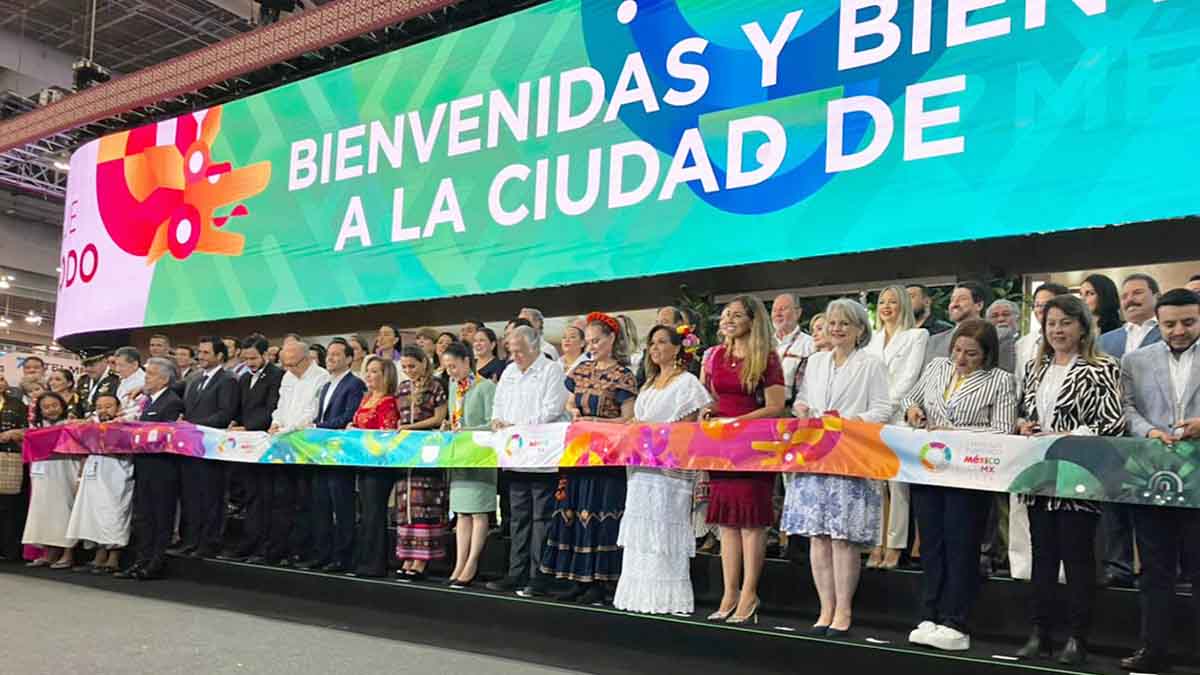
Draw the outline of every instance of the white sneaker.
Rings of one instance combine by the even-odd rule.
[[[926,636],[926,645],[945,651],[964,651],[970,649],[970,636],[948,626],[938,625],[934,631]]]
[[[936,630],[938,626],[934,623],[930,621],[922,621],[909,635],[909,642],[914,644],[923,645],[929,645],[928,640],[930,636]]]

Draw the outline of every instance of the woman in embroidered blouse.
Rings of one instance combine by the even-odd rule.
[[[913,484],[911,493],[921,537],[923,580],[923,598],[920,624],[910,633],[909,641],[945,650],[969,650],[968,615],[979,585],[979,553],[990,509],[991,493],[963,489]],[[971,319],[959,323],[951,340],[950,358],[941,357],[931,360],[914,390],[901,402],[908,423],[911,427],[1010,434],[1014,431],[1017,407],[1013,377],[998,367],[999,341],[996,329],[987,320]]]
[[[82,457],[59,457],[58,458],[33,462],[30,467],[31,495],[25,528],[22,538],[23,544],[43,547],[43,555],[27,564],[31,567],[48,566],[54,569],[70,569],[73,565],[73,555],[76,542],[66,538],[71,511],[78,486]],[[38,398],[33,427],[42,428],[61,424],[66,421],[66,403],[58,393],[44,392]]]
[[[623,548],[622,572],[614,599],[615,608],[638,612],[691,614],[694,610],[693,590],[690,578],[689,559],[696,553],[691,518],[694,471],[632,467],[627,467],[628,485],[625,512],[621,522],[618,544]],[[647,381],[636,400],[635,413],[637,421],[647,423],[668,423],[697,420],[698,412],[712,400],[698,379],[687,371],[687,362],[693,359],[693,352],[684,346],[685,337],[697,347],[699,343],[688,327],[683,327],[683,333],[672,327],[658,325],[650,331],[645,362]]]
[[[620,523],[626,500],[626,475],[623,466],[565,470],[560,476],[554,511],[548,531],[541,567],[543,573],[574,582],[570,589],[558,595],[558,599],[589,604],[603,603],[608,593],[604,585],[615,583],[620,576],[622,557],[617,545]],[[567,413],[573,421],[625,421],[633,417],[637,381],[628,366],[628,351],[620,325],[614,318],[600,313],[591,313],[585,332],[592,360],[579,364],[564,383],[571,395],[566,402]]]
[[[1085,435],[1120,436],[1125,428],[1119,387],[1120,367],[1116,360],[1097,351],[1095,324],[1084,302],[1076,296],[1060,295],[1046,303],[1042,343],[1036,358],[1030,363],[1026,372],[1018,431],[1023,435]],[[1022,495],[1020,500],[1028,506],[1033,558],[1033,634],[1017,656],[1024,658],[1050,654],[1052,623],[1060,564],[1065,568],[1068,618],[1071,635],[1058,659],[1061,664],[1076,665],[1085,661],[1095,582],[1094,538],[1102,507],[1094,501]]]
[[[5,481],[19,480],[20,489],[14,494],[0,494],[0,561],[8,560],[12,561],[21,560],[21,536],[26,515],[29,486],[23,475],[25,470],[21,464],[22,441],[28,422],[26,409],[19,395],[13,395],[4,377],[0,373],[0,451],[11,464],[6,465],[15,475],[5,473]]]
[[[561,341],[562,353],[560,360],[566,375],[570,375],[574,368],[586,359],[584,347],[585,337],[584,330],[572,325],[565,325]]]
[[[448,583],[453,588],[466,588],[472,584],[478,569],[478,562],[488,536],[489,518],[496,510],[497,484],[497,468],[483,469],[451,469],[450,474],[450,508],[456,515],[456,562]],[[492,381],[479,376],[474,373],[472,352],[464,343],[454,342],[445,349],[441,357],[444,370],[449,376],[450,386],[448,402],[448,429],[458,431],[488,428],[492,414],[492,406],[496,387]]]
[[[833,637],[845,637],[852,623],[852,603],[858,582],[861,563],[859,547],[875,545],[881,516],[881,499],[877,486],[865,479],[812,473],[791,474],[788,482],[781,528],[789,534],[799,534],[810,538],[810,562],[822,609],[811,633]],[[797,417],[819,417],[827,413],[835,413],[846,419],[855,419],[882,424],[891,420],[898,403],[890,398],[887,367],[882,360],[864,349],[872,337],[867,309],[854,300],[840,299],[829,303],[826,312],[826,329],[834,350],[810,355],[804,379],[798,390],[794,410]]]
[[[427,561],[445,558],[448,529],[448,494],[444,471],[440,469],[409,468],[397,485],[397,532],[396,557],[402,561],[401,578],[418,580],[424,577]],[[402,349],[401,367],[409,379],[398,386],[397,403],[400,430],[434,430],[440,428],[447,416],[447,393],[441,382],[433,376],[432,361],[424,350],[415,345]]]
[[[397,470],[380,466],[358,471],[359,494],[362,512],[359,533],[355,541],[356,576],[382,577],[387,575],[387,553],[388,501],[398,474]],[[382,430],[396,430],[399,418],[395,397],[398,375],[395,364],[390,358],[371,356],[366,359],[365,380],[367,389],[349,427],[353,429]]]
[[[894,285],[883,289],[878,296],[876,329],[866,350],[882,359],[888,368],[889,382],[889,395],[897,407],[892,423],[903,423],[904,414],[899,402],[920,379],[929,332],[916,326],[910,299],[904,286]],[[885,496],[880,542],[872,551],[866,566],[893,569],[899,564],[902,552],[908,546],[909,532],[909,484],[894,481],[879,483]]]
[[[761,300],[753,296],[737,296],[721,313],[720,330],[724,342],[705,353],[702,380],[714,398],[714,403],[702,412],[701,418],[714,417],[742,421],[783,416],[786,396],[781,360],[774,348],[769,315]],[[758,606],[757,588],[765,557],[766,529],[776,521],[773,500],[776,477],[773,473],[710,471],[710,489],[707,522],[720,526],[723,593],[719,609],[707,618],[734,623],[756,621]]]

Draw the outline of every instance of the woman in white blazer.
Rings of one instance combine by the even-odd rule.
[[[811,634],[842,638],[848,633],[852,620],[852,605],[861,566],[860,547],[875,545],[879,531],[881,498],[875,482],[860,478],[815,474],[794,474],[789,477],[781,527],[785,532],[810,537],[810,563],[821,606],[819,615]],[[887,369],[882,360],[864,350],[870,339],[871,332],[868,314],[862,305],[850,299],[839,299],[830,303],[826,312],[827,331],[834,350],[811,355],[793,410],[797,417],[816,417],[834,411],[844,418],[885,424],[892,419],[896,405],[889,397]]]
[[[875,331],[865,351],[882,359],[888,370],[889,397],[898,410],[889,422],[903,424],[903,412],[899,406],[900,401],[909,394],[920,378],[929,334],[925,329],[916,327],[910,299],[905,287],[894,285],[883,289],[878,296]],[[870,568],[894,569],[899,564],[902,553],[908,547],[910,515],[910,492],[907,483],[889,481],[882,484],[884,503],[879,539],[866,564]]]

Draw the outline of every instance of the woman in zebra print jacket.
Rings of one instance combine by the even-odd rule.
[[[1027,369],[1018,430],[1022,435],[1123,435],[1125,425],[1120,396],[1120,367],[1117,361],[1097,351],[1092,316],[1081,298],[1063,294],[1052,299],[1046,306],[1043,344]],[[1051,625],[1060,563],[1065,567],[1070,637],[1058,661],[1073,666],[1086,659],[1086,643],[1094,594],[1095,568],[1094,540],[1101,510],[1098,503],[1070,499],[1024,496],[1021,500],[1028,505],[1033,557],[1032,582],[1034,586],[1033,634],[1017,656],[1024,658],[1051,653]]]

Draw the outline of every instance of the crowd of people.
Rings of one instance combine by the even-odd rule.
[[[982,560],[1007,557],[1013,576],[1032,581],[1031,636],[1016,656],[1080,664],[1086,657],[1096,581],[1095,537],[1104,537],[1104,585],[1132,584],[1136,546],[1140,569],[1143,648],[1122,663],[1132,670],[1153,670],[1166,664],[1176,573],[1200,584],[1200,515],[1197,511],[992,493],[819,474],[665,471],[634,467],[436,470],[273,464],[233,465],[168,455],[99,455],[32,462],[18,492],[0,495],[0,556],[19,560],[22,542],[40,550],[27,564],[152,580],[165,574],[168,552],[409,581],[425,579],[429,562],[448,557],[452,524],[454,560],[446,584],[459,589],[479,583],[479,559],[497,515],[511,541],[507,574],[488,589],[643,612],[691,614],[695,609],[688,562],[710,531],[719,539],[724,594],[709,621],[758,622],[758,586],[771,530],[804,540],[820,607],[811,634],[836,637],[849,634],[861,566],[893,568],[919,556],[925,590],[910,642],[950,651],[969,649],[972,605],[980,583]],[[694,328],[701,318],[675,307],[663,307],[639,351],[632,320],[597,312],[567,323],[559,349],[544,338],[542,313],[524,308],[500,336],[478,321],[467,321],[457,334],[421,328],[406,346],[396,325],[380,325],[372,345],[358,335],[313,345],[292,334],[273,346],[265,336],[201,338],[195,346],[172,346],[166,335],[151,336],[146,359],[133,346],[89,358],[79,380],[30,356],[18,387],[0,384],[0,488],[12,484],[12,460],[27,429],[90,420],[186,421],[212,427],[284,433],[299,429],[480,430],[570,420],[666,422],[818,416],[833,410],[845,418],[920,428],[1028,435],[1127,435],[1175,442],[1200,439],[1200,274],[1187,287],[1162,292],[1154,278],[1136,273],[1117,284],[1100,274],[1087,277],[1078,296],[1051,282],[1036,288],[1030,331],[1021,336],[1021,308],[974,282],[958,283],[949,298],[949,323],[933,318],[931,292],[922,286],[888,286],[878,296],[874,318],[858,299],[835,299],[802,330],[799,301],[783,293],[767,308],[757,296],[737,296],[720,313],[717,344],[704,349]],[[1060,569],[1065,573],[1066,642],[1054,648]],[[243,526],[234,538],[224,529],[229,501],[241,510]],[[91,564],[77,565],[77,550],[95,550]]]

